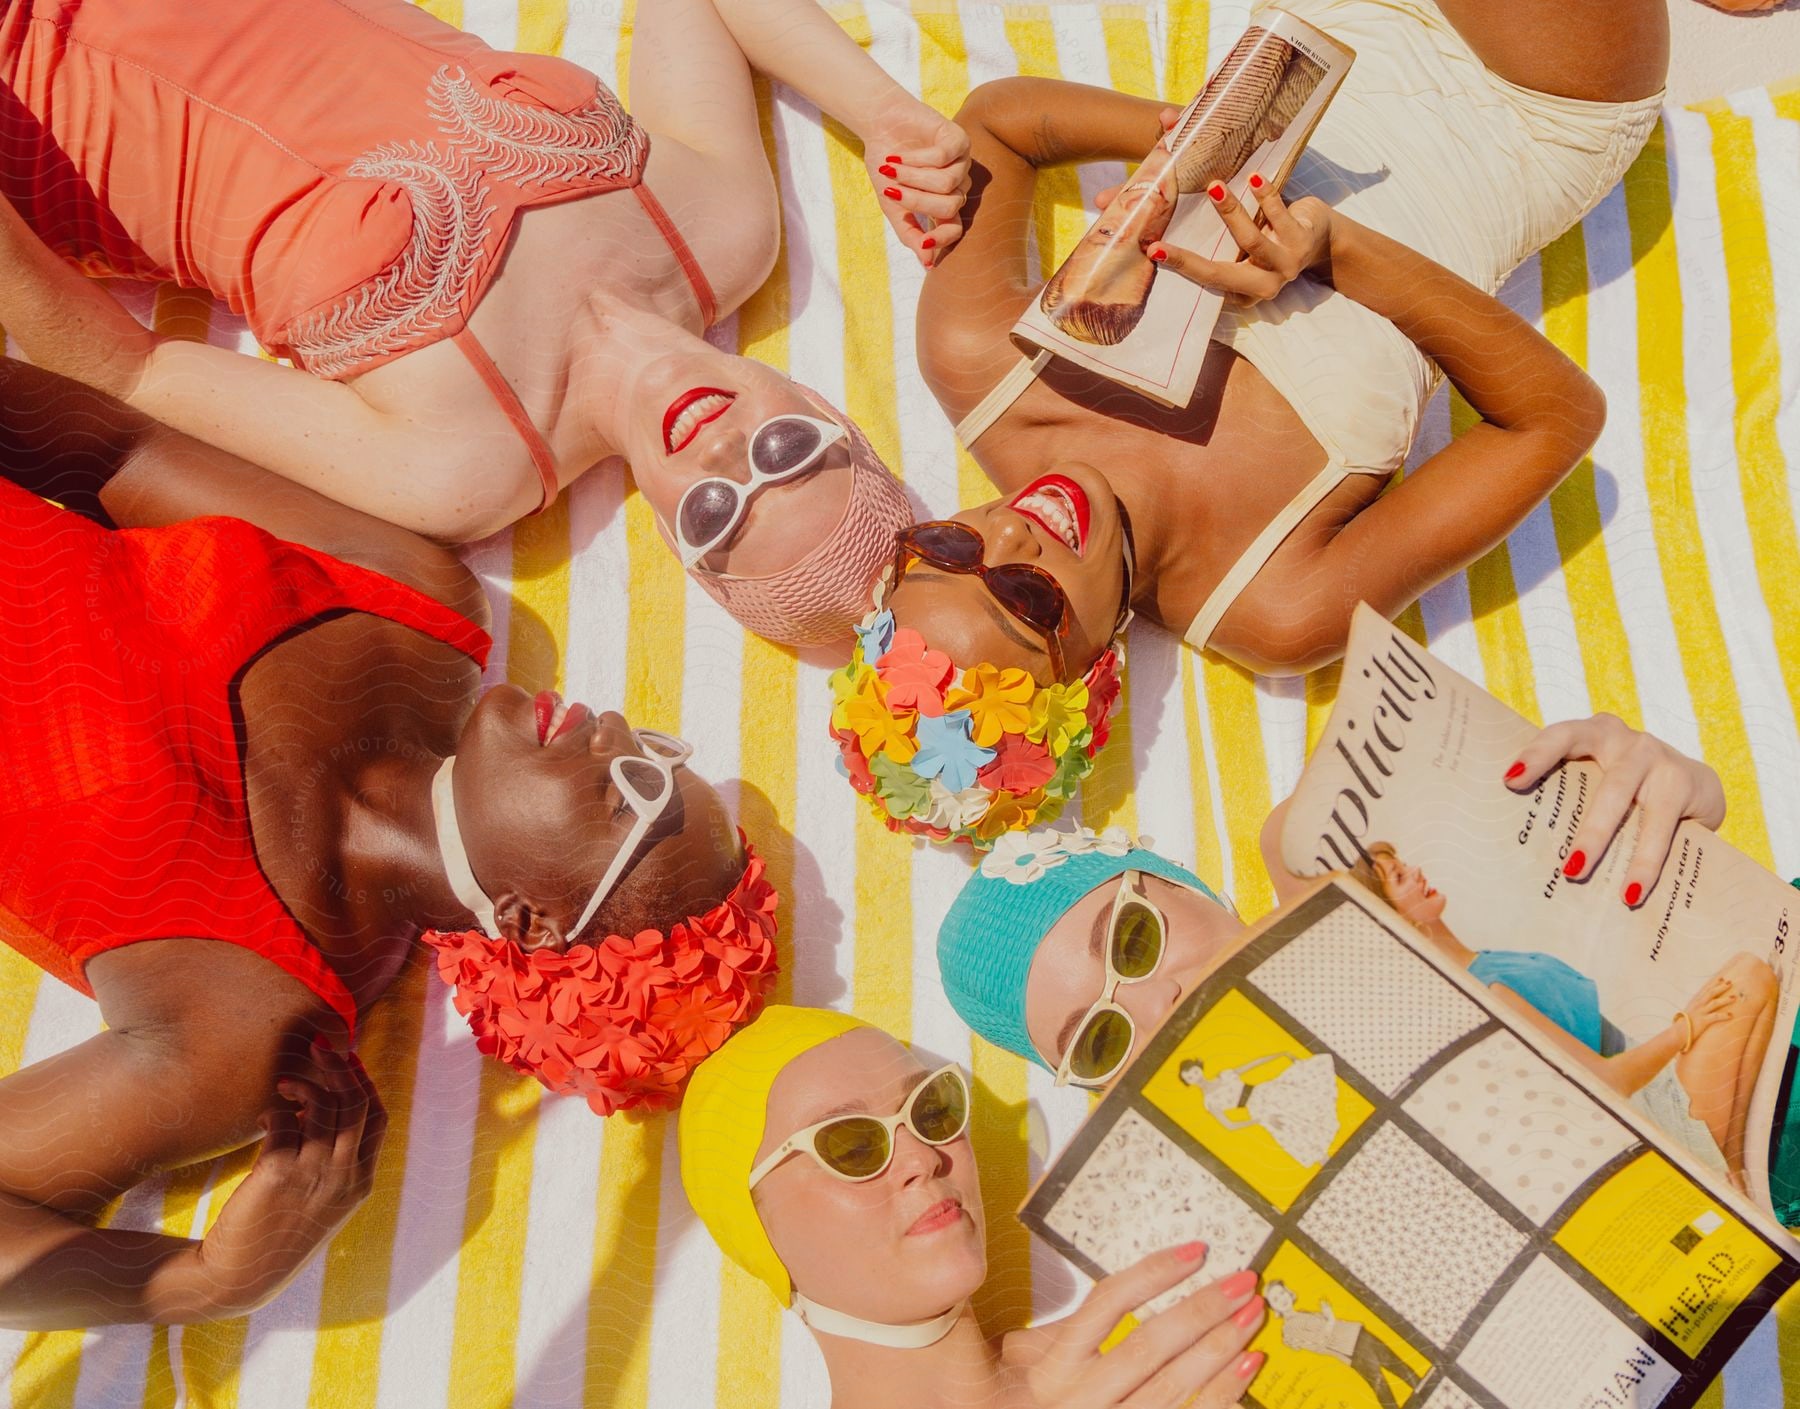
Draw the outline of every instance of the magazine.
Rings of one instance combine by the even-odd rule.
[[[1236,259],[1237,247],[1205,190],[1221,181],[1254,211],[1247,180],[1255,172],[1279,189],[1354,59],[1353,51],[1288,13],[1270,8],[1257,16],[1171,130],[1157,143],[1015,324],[1011,334],[1029,358],[1052,353],[1176,408],[1189,403],[1223,299],[1177,275],[1161,276],[1145,249],[1159,238],[1219,261]]]
[[[1709,830],[1690,822],[1679,827],[1657,885],[1632,909],[1620,898],[1642,818],[1638,813],[1575,881],[1563,869],[1600,779],[1595,765],[1575,761],[1550,773],[1529,794],[1514,793],[1501,779],[1537,727],[1449,668],[1364,604],[1356,613],[1337,701],[1286,810],[1280,837],[1281,861],[1292,875],[1315,875],[1361,865],[1368,878],[1371,857],[1408,892],[1400,911],[1448,951],[1475,956],[1471,970],[1656,1122],[1689,1159],[1775,1211],[1769,1175],[1771,1145],[1781,1139],[1793,1084],[1791,1042],[1799,991],[1789,933],[1800,910],[1800,893]]]
[[[1323,879],[1252,929],[1246,944],[1188,995],[1107,1093],[1029,1197],[1021,1220],[1094,1278],[1121,1270],[1148,1253],[1195,1238],[1210,1245],[1202,1271],[1138,1311],[1151,1316],[1199,1285],[1244,1266],[1257,1269],[1268,1312],[1251,1345],[1268,1356],[1242,1401],[1260,1409],[1576,1409],[1687,1409],[1800,1275],[1795,1242],[1767,1216],[1673,1149],[1647,1120],[1436,948],[1372,893],[1342,876]]]

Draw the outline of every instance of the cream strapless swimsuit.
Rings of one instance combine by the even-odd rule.
[[[1355,48],[1358,58],[1286,184],[1287,198],[1314,195],[1356,220],[1408,245],[1491,293],[1524,260],[1583,217],[1610,190],[1647,140],[1661,109],[1661,95],[1624,104],[1573,100],[1521,88],[1490,73],[1432,0],[1285,0],[1281,6]],[[1311,279],[1298,279],[1275,298],[1246,309],[1226,308],[1211,336],[1248,360],[1283,396],[1328,456],[1326,465],[1260,534],[1227,572],[1184,633],[1189,644],[1203,648],[1229,606],[1306,514],[1350,474],[1388,475],[1401,466],[1441,374],[1388,320]],[[972,447],[1038,375],[1050,354],[1020,361],[956,429],[962,444]]]

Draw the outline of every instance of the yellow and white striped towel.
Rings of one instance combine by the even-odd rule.
[[[1594,373],[1610,397],[1610,423],[1593,457],[1503,546],[1403,618],[1451,663],[1529,714],[1552,719],[1608,708],[1707,758],[1726,779],[1730,839],[1788,875],[1800,873],[1800,565],[1790,468],[1800,455],[1800,93],[1753,92],[1701,111],[1672,111],[1619,191],[1511,280],[1505,297]],[[373,1197],[279,1301],[249,1319],[215,1326],[0,1336],[13,1409],[113,1406],[296,1409],[824,1405],[827,1391],[809,1336],[718,1254],[684,1205],[668,1119],[606,1122],[479,1057],[441,986],[416,964],[367,1021],[362,1050],[394,1117]],[[936,924],[966,872],[961,856],[912,848],[877,827],[834,771],[826,730],[828,656],[800,658],[745,635],[681,575],[635,495],[595,475],[549,511],[473,551],[498,608],[492,676],[621,706],[634,721],[686,734],[766,852],[784,896],[781,1000],[846,1007],[941,1054],[970,1061],[980,1084],[975,1136],[989,1206],[991,1279],[979,1309],[996,1330],[1068,1307],[1081,1283],[1007,1216],[1028,1187],[1025,1111],[1035,1101],[1060,1142],[1084,1115],[1085,1098],[968,1036],[942,998],[933,958]],[[980,502],[989,490],[923,387],[912,354],[912,310],[922,273],[886,232],[855,150],[804,101],[778,89],[766,108],[765,139],[779,169],[787,239],[774,278],[715,338],[788,371],[846,406],[932,510]],[[1132,632],[1126,712],[1084,798],[1086,820],[1143,831],[1260,914],[1272,900],[1255,851],[1262,816],[1292,783],[1334,692],[1332,671],[1301,682],[1262,682],[1141,625]],[[979,0],[867,0],[839,15],[891,73],[945,112],[976,82],[1021,71],[1185,100],[1245,21],[1248,0],[1008,7]],[[629,101],[630,5],[610,0],[433,0],[429,8],[501,47],[558,52],[595,70]],[[95,1007],[0,949],[0,1073],[51,1054],[96,1031]],[[1800,1305],[1765,1324],[1710,1399],[1728,1409],[1800,1406]],[[111,1215],[119,1223],[199,1233],[250,1163],[243,1154],[135,1189]],[[1046,271],[1083,231],[1092,196],[1118,169],[1052,174],[1037,234]],[[159,326],[250,348],[241,326],[192,295],[162,290],[141,307]],[[1468,420],[1440,397],[1415,460]]]

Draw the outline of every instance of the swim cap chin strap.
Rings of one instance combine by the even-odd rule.
[[[824,1307],[806,1297],[795,1288],[791,1304],[803,1322],[815,1331],[869,1344],[898,1349],[919,1349],[929,1347],[944,1338],[961,1318],[970,1304],[966,1299],[937,1317],[918,1322],[893,1325],[874,1322]]]
[[[439,848],[446,876],[458,901],[473,914],[485,934],[492,939],[502,938],[492,902],[474,876],[458,826],[452,783],[455,758],[454,753],[445,759],[434,777],[432,785],[432,804]]]

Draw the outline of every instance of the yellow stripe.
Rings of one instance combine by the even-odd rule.
[[[1223,873],[1221,840],[1215,823],[1211,799],[1212,775],[1204,749],[1205,736],[1202,727],[1196,690],[1195,653],[1184,648],[1180,652],[1180,685],[1185,733],[1188,749],[1190,788],[1193,810],[1194,872],[1210,885],[1220,886]]]
[[[1163,97],[1176,106],[1183,106],[1200,92],[1207,75],[1210,17],[1210,7],[1206,0],[1168,0],[1168,30]]]
[[[777,942],[782,966],[770,1001],[786,1003],[792,1000],[792,963],[797,936],[807,933],[808,916],[800,911],[794,880],[798,749],[820,749],[824,740],[796,737],[799,679],[796,653],[747,631],[743,637],[739,739],[741,776],[754,782],[739,787],[738,820],[766,860],[770,880],[783,899]],[[764,1285],[729,1260],[722,1259],[715,1373],[717,1402],[752,1409],[780,1409],[780,1346],[785,1318]],[[792,312],[785,227],[772,275],[737,312],[738,352],[785,371],[790,367],[788,323]],[[779,169],[768,81],[758,75],[754,83],[764,153],[772,171]]]
[[[844,299],[845,410],[864,430],[874,447],[898,473],[901,469],[893,361],[895,343],[886,245],[893,236],[871,202],[859,145],[848,131],[829,118],[824,125],[837,240],[837,272]],[[910,850],[876,821],[870,808],[856,808],[856,918],[852,1007],[857,1015],[908,1041],[911,1033],[913,925],[910,886]],[[865,49],[870,41],[868,20],[860,5],[833,12],[840,25]]]
[[[1040,171],[1034,207],[1041,277],[1047,279],[1084,233],[1092,214],[1083,211],[1078,172],[1071,166]],[[1003,28],[1015,54],[1019,72],[1022,76],[1061,78],[1052,23],[1042,6],[1007,10]]]
[[[44,972],[10,947],[0,943],[0,1077],[11,1074],[20,1067],[40,984],[44,979]]]
[[[1273,906],[1273,892],[1257,846],[1261,828],[1271,808],[1269,776],[1256,700],[1253,675],[1242,667],[1210,653],[1203,656],[1203,674],[1212,737],[1221,743],[1221,754],[1214,761],[1231,852],[1233,896],[1245,917],[1258,917]]]
[[[1790,1290],[1777,1304],[1775,1311],[1777,1326],[1777,1351],[1782,1380],[1784,1409],[1800,1409],[1800,1286]]]
[[[1607,556],[1592,458],[1586,457],[1550,496],[1550,512],[1563,569],[1567,596],[1581,648],[1589,702],[1593,710],[1612,712],[1638,728],[1642,717],[1631,657]],[[1584,231],[1578,223],[1539,253],[1545,334],[1559,349],[1585,368],[1588,360],[1588,281]]]
[[[568,12],[568,0],[518,0],[517,48],[524,52],[557,56],[561,55],[566,35]]]
[[[1032,1240],[1014,1214],[1026,1198],[1030,1183],[1025,1127],[1027,1104],[1027,1064],[1023,1058],[971,1036],[971,1070],[977,1086],[970,1131],[985,1213],[987,1277],[975,1299],[975,1310],[986,1334],[995,1336],[1028,1324],[1032,1310]]]
[[[7,1382],[11,1409],[72,1409],[85,1334],[78,1330],[27,1334]]]
[[[431,963],[418,955],[371,1012],[359,1034],[357,1050],[383,1101],[390,1120],[370,1194],[325,1251],[319,1316],[307,1409],[348,1409],[375,1404],[400,1202],[408,1154],[412,1104],[426,1011],[439,994]]]
[[[459,29],[464,28],[464,9],[462,0],[414,0],[420,7],[436,18]]]
[[[234,1409],[238,1402],[239,1377],[248,1328],[248,1318],[242,1317],[230,1320],[184,1326],[181,1337],[181,1373],[188,1404],[197,1409]],[[249,1145],[219,1159],[205,1214],[205,1230],[210,1230],[223,1207],[249,1172],[258,1150]]]
[[[1666,593],[1704,758],[1719,774],[1732,805],[1721,834],[1766,865],[1770,852],[1760,791],[1717,613],[1715,594],[1701,545],[1688,454],[1682,306],[1669,184],[1665,126],[1658,124],[1642,154],[1625,175],[1624,186],[1638,297],[1638,361],[1646,488]]]
[[[1534,673],[1517,597],[1508,544],[1503,541],[1466,570],[1472,617],[1488,690],[1528,718],[1541,721]],[[1451,390],[1451,428],[1453,437],[1459,437],[1480,421],[1480,417],[1458,392]]]
[[[175,1409],[177,1401],[169,1339],[171,1331],[169,1326],[157,1326],[152,1329],[151,1345],[146,1368],[145,1389],[141,1409]]]
[[[1782,357],[1775,317],[1776,299],[1767,225],[1760,196],[1752,122],[1743,117],[1719,115],[1708,118],[1712,133],[1730,319],[1730,350],[1735,398],[1733,439],[1757,578],[1772,624],[1775,648],[1791,707],[1800,714],[1800,586],[1793,577],[1800,555],[1786,462],[1775,430],[1782,383]]]
[[[1116,90],[1140,97],[1157,98],[1157,77],[1152,56],[1147,12],[1137,5],[1108,5],[1102,7],[1101,16],[1111,83]]]
[[[919,94],[926,103],[942,113],[955,115],[971,87],[966,41],[959,12],[944,0],[914,0],[913,16],[919,31],[921,77]],[[959,441],[956,446],[958,509],[973,507],[994,498],[993,488],[973,456]],[[897,350],[896,355],[908,355],[904,350]]]
[[[665,1121],[612,1119],[606,1123],[597,1188],[592,1287],[587,1315],[584,1403],[639,1409],[648,1399],[651,1304],[654,1292]],[[632,491],[625,504],[629,596],[624,713],[634,724],[680,732],[685,655],[685,578],[677,559],[665,548],[642,495]],[[629,78],[636,0],[626,0],[616,51],[617,96],[629,108]]]

